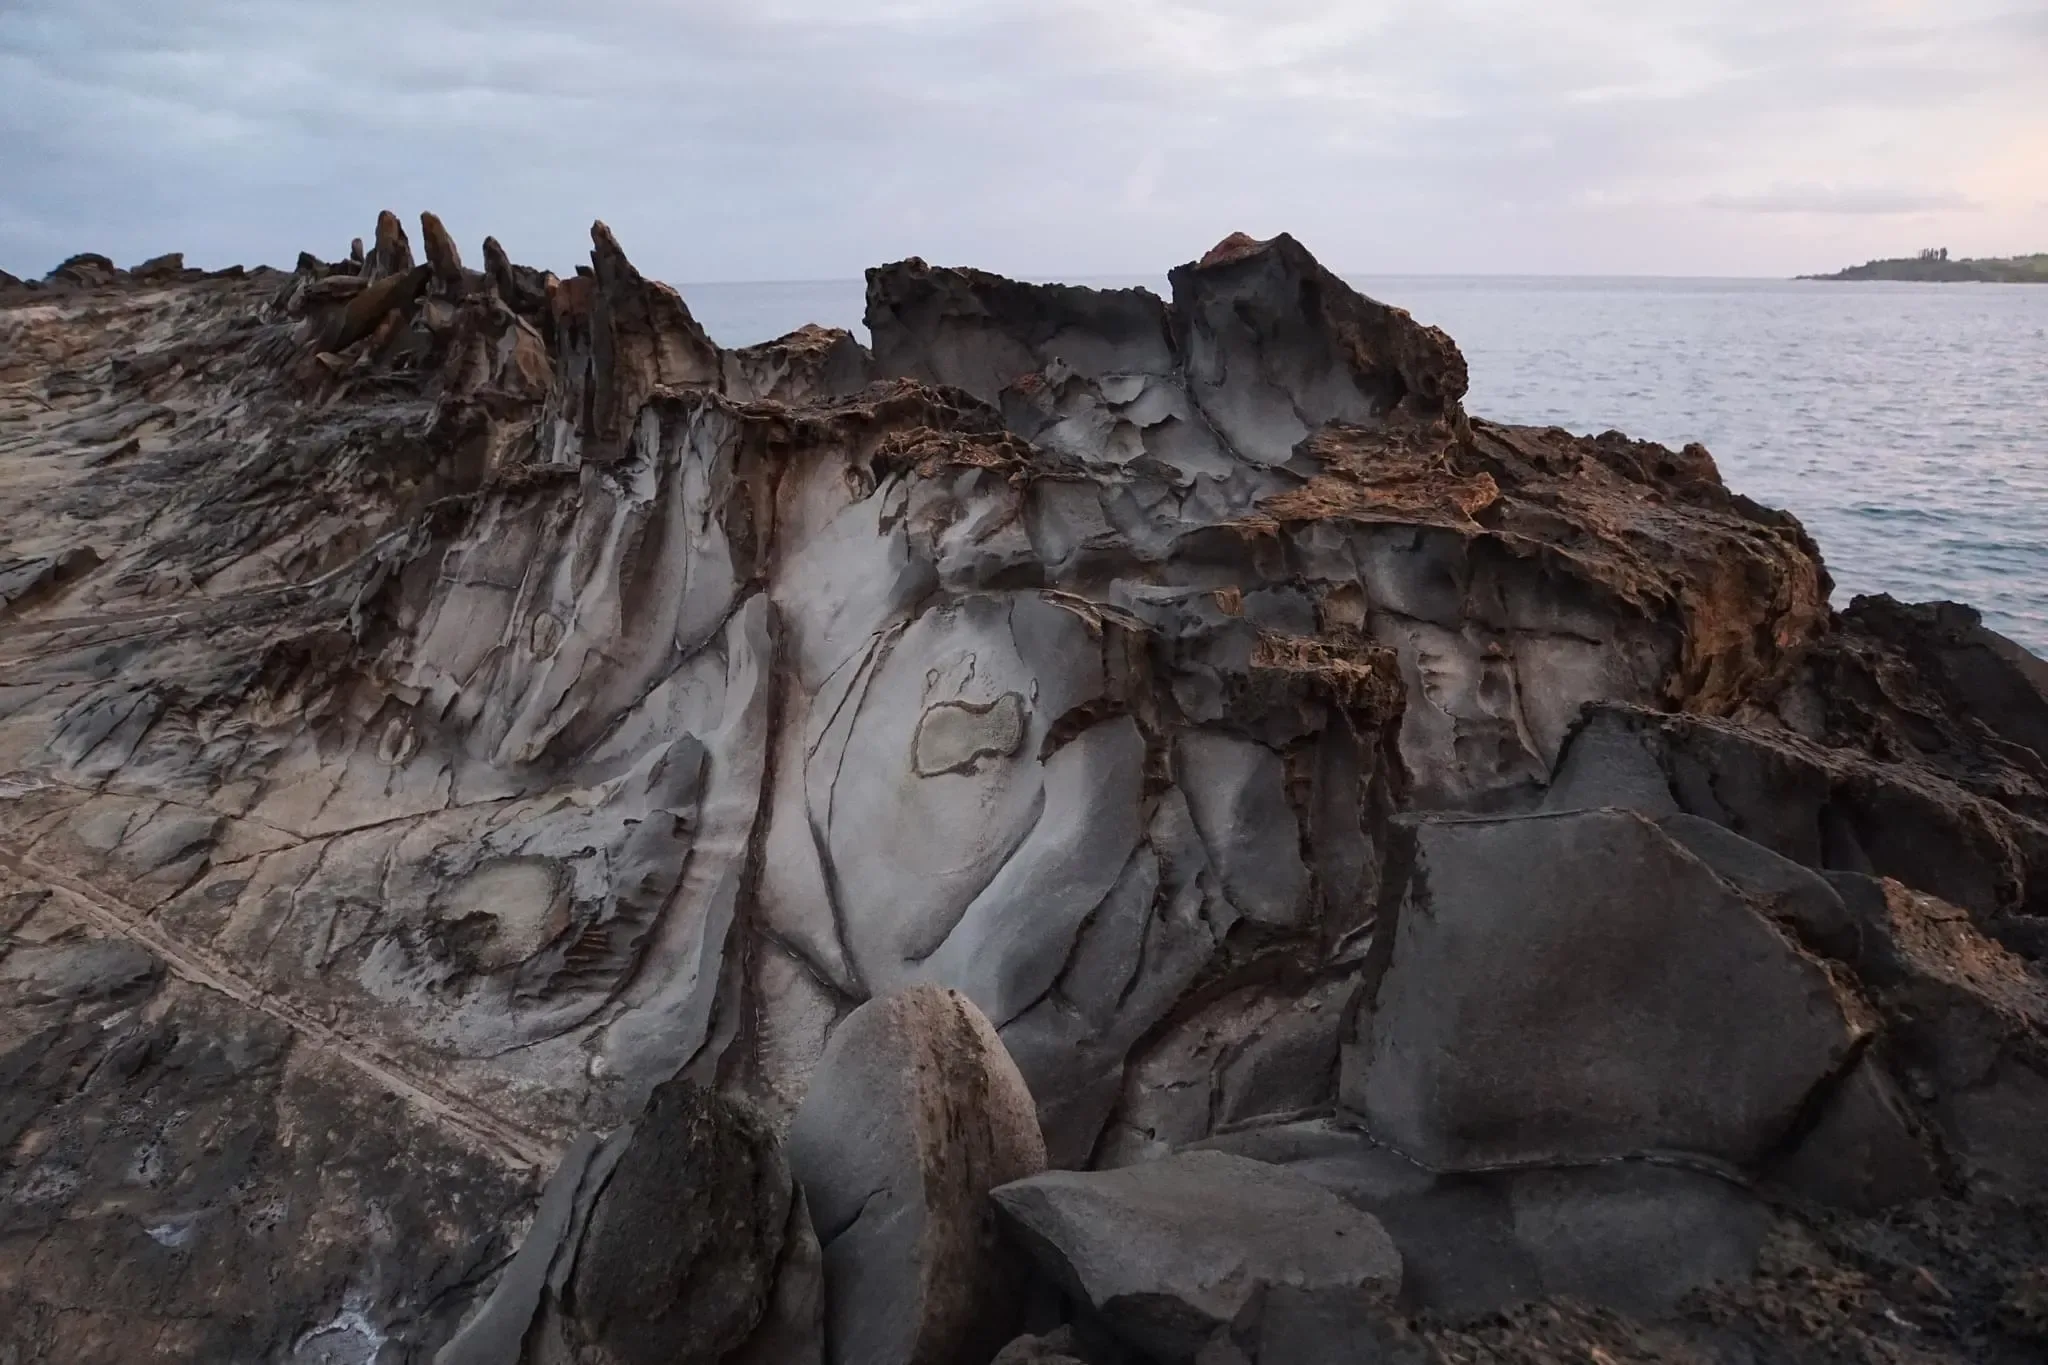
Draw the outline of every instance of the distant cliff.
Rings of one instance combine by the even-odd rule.
[[[1840,281],[1867,280],[1886,280],[1947,282],[2048,283],[2048,253],[2001,258],[1950,259],[1944,251],[1924,252],[1915,257],[1874,260],[1830,274],[1798,276],[1802,279]]]

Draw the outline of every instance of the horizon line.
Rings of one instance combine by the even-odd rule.
[[[1367,271],[1330,268],[1340,279],[1477,279],[1500,280],[1523,279],[1560,280],[1703,280],[1737,282],[1825,282],[1818,275],[1698,274],[1623,272]],[[664,281],[674,288],[842,284],[862,282],[859,275]],[[1128,281],[1149,278],[1166,279],[1170,271],[1133,271],[1129,272],[1098,272],[1065,276],[1024,273],[1005,276],[1024,284],[1086,284],[1108,281]],[[1839,281],[1845,283],[1929,283],[1925,281]],[[981,267],[938,267],[958,269]]]

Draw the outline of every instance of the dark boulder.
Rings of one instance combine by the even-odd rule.
[[[1014,1235],[1055,1281],[1147,1357],[1173,1365],[1194,1360],[1212,1338],[1227,1331],[1269,1288],[1284,1287],[1371,1304],[1392,1301],[1401,1287],[1402,1259],[1379,1222],[1311,1182],[1277,1167],[1214,1151],[1193,1151],[1109,1172],[1047,1172],[997,1189],[993,1195]]]
[[[1410,824],[1383,892],[1358,1046],[1344,1074],[1344,1096],[1381,1140],[1430,1167],[1453,1171],[1522,1163],[1561,1164],[1660,1151],[1688,1152],[1743,1166],[1763,1158],[1786,1136],[1816,1085],[1845,1065],[1867,1030],[1855,1005],[1825,970],[1745,897],[1643,816],[1619,809],[1486,819],[1425,819]]]
[[[1238,1132],[1201,1145],[1276,1165],[1335,1194],[1378,1220],[1392,1238],[1404,1263],[1400,1307],[1448,1321],[1468,1321],[1524,1301],[1559,1296],[1646,1315],[1670,1311],[1689,1293],[1713,1284],[1742,1282],[1752,1273],[1770,1219],[1766,1205],[1728,1172],[1665,1161],[1639,1160],[1459,1173],[1433,1172],[1376,1143],[1364,1133],[1325,1120]]]
[[[678,1079],[656,1087],[641,1115],[602,1144],[588,1135],[572,1144],[545,1190],[526,1240],[461,1334],[435,1358],[439,1365],[817,1365],[822,1358],[822,1282],[818,1251],[804,1203],[767,1120],[749,1104]]]
[[[1961,1172],[1974,1186],[2011,1195],[2048,1196],[2048,1079],[2048,984],[2028,963],[1982,933],[1963,910],[1894,881],[1831,873],[1859,927],[1861,947],[1852,964],[1887,1026],[1879,1056],[1934,1127]]]
[[[590,1215],[569,1284],[568,1311],[582,1340],[623,1365],[693,1365],[723,1360],[746,1344],[767,1313],[787,1233],[795,1191],[772,1130],[748,1108],[681,1080],[657,1087]]]

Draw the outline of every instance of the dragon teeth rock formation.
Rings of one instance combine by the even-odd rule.
[[[2039,1197],[2048,1095],[2038,957],[2048,946],[2048,669],[1956,609],[1865,602],[1836,617],[1818,553],[1794,520],[1727,491],[1706,451],[1495,425],[1465,414],[1466,365],[1449,337],[1347,287],[1290,238],[1234,238],[1171,276],[1172,296],[1033,285],[910,261],[869,272],[869,346],[821,327],[741,350],[716,346],[675,291],[640,274],[601,223],[589,267],[565,279],[516,265],[493,238],[473,271],[436,217],[421,219],[424,264],[391,213],[364,248],[284,274],[74,257],[35,285],[0,276],[0,760],[1,1332],[21,1359],[428,1359],[539,1351],[840,1360],[818,1335],[842,1212],[814,1230],[760,1133],[795,1116],[837,1030],[863,1002],[947,987],[1001,1039],[1028,1089],[1052,1166],[1086,1172],[1215,1144],[1331,1188],[1393,1232],[1409,1309],[1480,1312],[1549,1292],[1662,1314],[1690,1289],[1757,1264],[1771,1187],[1865,1211],[1937,1190]],[[746,1277],[696,1303],[684,1273],[592,1287],[619,1256],[597,1220],[630,1122],[651,1148],[718,1151],[757,1196],[701,1206],[759,1210]],[[1424,1349],[1381,1309],[1269,1287],[1214,1349],[1287,1365],[1292,1342],[1368,1330],[1376,1349]],[[1608,915],[1656,972],[1576,974]],[[1073,1306],[1053,1340],[1107,1360],[1114,1328]],[[1537,1102],[1562,1047],[1597,1116]],[[766,1118],[717,1119],[689,1086],[745,1092]],[[1667,934],[1641,901],[1668,882],[1685,929]],[[1672,1072],[1698,1054],[1732,1074],[1704,1092]],[[1621,1019],[1670,1025],[1639,1054],[1613,1036]],[[1797,1020],[1791,1051],[1745,1030]],[[1716,998],[1769,1006],[1722,1021]]]

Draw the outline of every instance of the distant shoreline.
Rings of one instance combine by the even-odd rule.
[[[1948,283],[2048,283],[2048,252],[2016,257],[1949,259],[1944,252],[1923,252],[1916,257],[1875,260],[1829,274],[1799,275],[1798,280],[1835,281],[1879,280]]]

